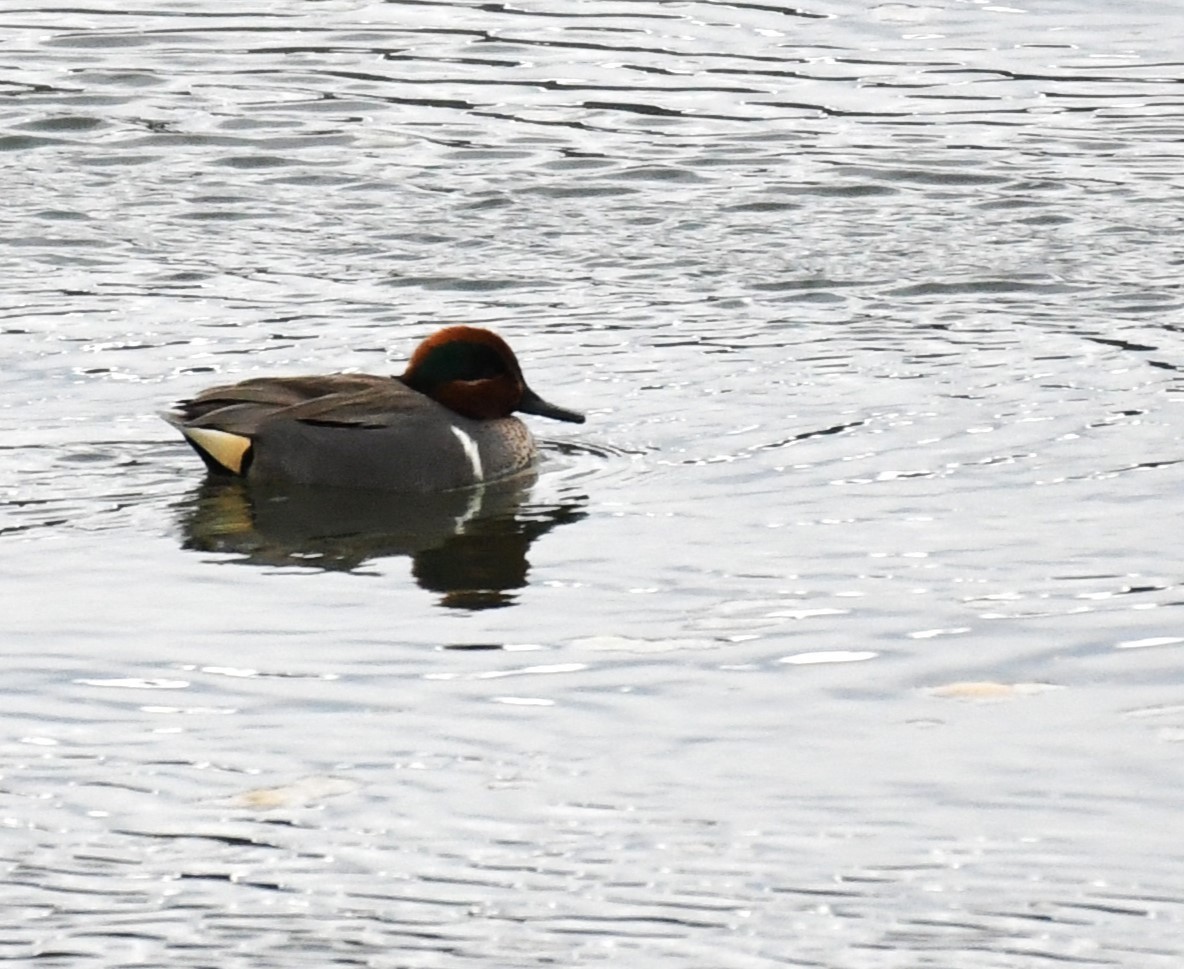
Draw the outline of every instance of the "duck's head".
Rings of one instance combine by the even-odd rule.
[[[408,386],[461,415],[472,419],[485,420],[505,417],[516,411],[582,424],[586,418],[582,414],[548,403],[527,386],[514,353],[501,337],[485,329],[467,326],[451,326],[436,332],[417,347],[400,379]]]

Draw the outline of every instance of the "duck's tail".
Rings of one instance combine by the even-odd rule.
[[[163,412],[160,416],[178,430],[201,458],[211,473],[223,475],[245,476],[250,462],[252,441],[249,437],[210,427],[198,427],[187,424],[183,416],[174,412]]]

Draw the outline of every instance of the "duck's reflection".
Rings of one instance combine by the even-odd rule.
[[[533,541],[556,526],[583,518],[585,499],[581,496],[556,504],[528,503],[533,477],[522,477],[469,490],[432,495],[399,495],[357,490],[300,487],[260,488],[236,479],[209,478],[180,505],[179,520],[185,549],[237,554],[232,561],[262,566],[285,566],[357,572],[375,558],[410,556],[413,576],[422,588],[441,594],[441,604],[456,608],[481,609],[512,605],[515,591],[527,585],[529,568],[527,553]]]

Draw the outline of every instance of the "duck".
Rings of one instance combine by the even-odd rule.
[[[343,373],[310,376],[260,377],[206,389],[161,415],[184,436],[213,476],[246,478],[249,483],[288,484],[420,493],[451,491],[513,476],[533,466],[538,452],[529,428],[513,414],[529,414],[572,423],[585,423],[584,414],[546,402],[527,385],[514,352],[500,336],[485,328],[457,324],[438,331],[419,343],[401,376]]]

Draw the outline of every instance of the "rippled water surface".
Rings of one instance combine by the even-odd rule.
[[[1178,969],[1184,956],[1180,799],[1184,790],[1184,573],[1181,569],[1184,367],[1184,11],[1175,3],[748,3],[585,0],[500,2],[9,4],[1,13],[0,578],[4,667],[0,748],[1,961],[57,966],[569,966],[892,969],[1067,965]],[[544,452],[536,479],[408,508],[309,495],[283,500],[214,482],[156,412],[208,384],[254,375],[344,370],[394,372],[426,333],[458,320],[496,328],[513,344],[539,393],[590,415],[583,427],[530,419]]]

